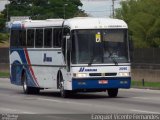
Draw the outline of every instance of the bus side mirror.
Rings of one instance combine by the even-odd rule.
[[[67,50],[66,54],[67,52],[66,56],[67,66],[67,71],[70,72],[70,61],[71,55],[70,57],[71,48],[72,48],[70,36],[66,36]]]
[[[66,36],[67,44],[67,51],[71,51],[72,49],[72,45],[71,41],[70,36]]]

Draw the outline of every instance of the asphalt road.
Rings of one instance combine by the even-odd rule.
[[[19,118],[28,120],[31,119],[48,120],[46,119],[62,120],[91,119],[91,116],[87,115],[89,114],[107,114],[111,113],[134,114],[138,113],[139,114],[160,114],[160,92],[159,90],[137,89],[121,89],[120,88],[119,93],[117,98],[109,98],[106,92],[98,93],[81,93],[77,94],[70,98],[61,98],[59,92],[55,90],[47,90],[43,91],[38,95],[27,95],[23,94],[22,87],[17,86],[10,84],[10,83],[9,79],[4,78],[0,78],[0,113],[3,113],[3,115],[7,113],[18,114],[20,114]]]

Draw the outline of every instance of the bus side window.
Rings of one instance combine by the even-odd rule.
[[[11,47],[18,47],[19,41],[19,30],[11,30],[11,37],[10,41]]]
[[[25,47],[26,45],[26,30],[20,30],[19,33],[19,38],[20,46]]]
[[[36,29],[36,33],[35,42],[35,47],[42,48],[43,44],[43,29]]]
[[[34,29],[28,29],[27,32],[27,47],[34,47]]]
[[[62,33],[62,28],[54,28],[53,35],[54,39],[53,40],[53,47],[61,47],[61,43]]]
[[[44,31],[44,47],[49,48],[53,47],[52,46],[52,28],[46,28]]]

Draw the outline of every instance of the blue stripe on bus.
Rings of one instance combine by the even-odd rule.
[[[21,65],[21,63],[17,61],[13,62],[13,63],[11,67],[11,79],[10,79],[12,84],[21,85],[22,85],[21,76],[22,78],[22,70],[25,69],[26,73],[27,78],[28,82],[27,80],[27,85],[32,87],[36,87],[36,86],[35,82],[34,82],[29,70],[29,68],[27,68],[27,65],[24,69],[23,65]]]
[[[114,77],[112,78],[96,78],[90,79],[92,78],[77,79],[74,78],[72,81],[72,88],[73,90],[80,89],[101,89],[116,88],[130,88],[131,82],[131,77],[123,77],[125,78],[117,77],[118,78]],[[108,83],[106,84],[99,84],[99,80],[108,80]]]
[[[28,82],[27,85],[33,87],[38,87],[37,84],[36,84],[34,79],[29,68],[29,66],[27,66],[21,65],[21,64],[20,62],[16,60],[16,61],[13,62],[11,68],[11,83],[13,84],[20,85],[22,84],[21,80],[22,70],[25,69],[26,74]],[[19,49],[13,50],[15,49],[11,49],[10,52],[10,53],[15,52],[17,52],[19,55],[21,59],[22,63],[23,64],[27,65],[28,64],[25,54],[24,49]],[[15,77],[17,78],[14,78]]]

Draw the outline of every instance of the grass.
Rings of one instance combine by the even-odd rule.
[[[9,78],[10,74],[9,72],[0,72],[0,78]]]
[[[132,79],[132,84],[131,82],[132,87],[144,87],[155,88],[160,88],[160,82],[152,82],[144,81],[144,86],[143,86],[143,82],[141,81],[133,81]]]

